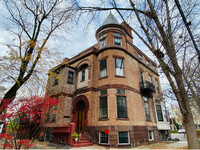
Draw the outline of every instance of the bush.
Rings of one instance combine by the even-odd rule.
[[[198,138],[200,138],[200,130],[196,130]]]
[[[176,130],[171,130],[170,133],[178,133],[178,131]]]

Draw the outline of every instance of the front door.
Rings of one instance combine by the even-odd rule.
[[[75,122],[76,126],[76,132],[83,132],[84,131],[85,119],[85,111],[83,110],[81,111],[77,111],[76,114]]]

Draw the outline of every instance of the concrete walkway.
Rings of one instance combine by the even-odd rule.
[[[188,143],[187,145],[187,141],[181,141],[177,142],[170,143],[166,142],[161,142],[147,145],[143,146],[136,147],[132,148],[128,147],[128,148],[125,147],[121,148],[107,148],[109,149],[187,149]],[[84,147],[76,148],[72,148],[70,149],[76,150],[80,149],[85,150],[102,149],[105,149],[105,147],[94,144],[93,146]]]

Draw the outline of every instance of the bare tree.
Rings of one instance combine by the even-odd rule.
[[[121,3],[115,0],[105,1],[101,1],[102,6],[97,6],[86,4],[84,6],[79,3],[74,2],[78,9],[82,11],[89,12],[94,12],[110,10],[115,10],[121,16],[122,20],[131,26],[132,30],[156,57],[163,72],[168,80],[172,90],[178,102],[183,118],[183,123],[186,129],[187,135],[188,144],[190,149],[196,149],[200,148],[199,145],[197,135],[191,110],[189,103],[188,92],[185,86],[187,81],[184,76],[183,69],[183,63],[184,55],[188,57],[188,54],[197,59],[194,47],[188,49],[185,45],[190,42],[190,38],[183,23],[183,21],[177,8],[173,0],[143,0],[135,1],[131,0]],[[193,33],[198,34],[198,30],[199,24],[195,19],[199,14],[197,10],[199,4],[197,0],[190,1],[183,1],[184,6],[183,9],[186,17],[189,18],[193,25],[191,26]],[[197,94],[194,92],[192,92],[193,86],[190,87],[191,94]],[[195,85],[197,81],[193,80],[193,85]],[[194,37],[198,37],[195,34]],[[181,39],[185,38],[185,40]]]
[[[0,113],[2,113],[6,108],[13,100],[16,96],[17,91],[34,75],[38,78],[35,73],[41,71],[37,66],[45,62],[40,61],[41,57],[46,58],[46,65],[51,58],[46,57],[51,55],[44,55],[47,54],[54,53],[47,48],[47,43],[57,30],[58,31],[63,28],[67,28],[67,23],[71,23],[73,21],[73,17],[74,12],[71,8],[70,1],[64,0],[17,0],[3,0],[8,13],[9,17],[6,18],[10,25],[8,29],[12,34],[15,40],[12,45],[8,45],[9,50],[9,56],[4,56],[1,60],[2,63],[1,66],[4,71],[1,76],[7,76],[7,79],[12,79],[13,84],[11,88],[7,91],[1,102],[0,107]],[[7,70],[13,70],[10,72]]]

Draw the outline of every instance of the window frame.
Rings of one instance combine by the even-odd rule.
[[[153,66],[153,70],[156,71],[156,68],[154,64]]]
[[[86,70],[85,72],[86,69],[82,69],[81,72],[81,82],[85,81],[85,74]]]
[[[153,80],[151,75],[148,75],[149,81],[151,83],[153,83]]]
[[[124,64],[124,58],[116,57],[115,58],[115,76],[124,77],[125,77],[125,73]],[[116,72],[117,68],[123,69],[123,75],[117,74],[117,70]],[[117,59],[121,59],[122,60],[121,67],[118,67],[117,64]]]
[[[56,74],[56,78],[55,76],[53,85],[54,86],[58,85],[59,81],[58,77],[59,75],[59,71],[58,71],[54,74]]]
[[[99,41],[100,45],[99,47],[101,48],[105,46],[106,46],[107,43],[106,38],[106,34],[107,33],[103,34],[99,37]]]
[[[128,119],[128,113],[127,106],[126,93],[125,89],[116,89],[116,97],[117,111],[117,119]],[[126,112],[126,116],[124,117],[119,117],[119,111],[118,106],[119,108],[118,103],[118,98],[121,97],[125,98],[126,111],[124,112]],[[118,90],[123,90],[124,91],[124,95],[123,93],[117,93]],[[123,108],[125,108],[124,105]],[[121,107],[122,107],[122,106],[121,105]],[[121,112],[121,111],[120,110],[120,112]]]
[[[143,55],[139,54],[138,55],[139,60],[143,61],[142,60],[142,56]]]
[[[106,90],[102,90],[100,91],[99,102],[99,117],[100,121],[102,119],[108,119],[108,99],[107,88]],[[106,104],[107,116],[105,117],[101,117],[101,111],[102,107],[101,106],[101,102],[103,99],[101,98],[106,98]],[[102,92],[107,91],[104,93]],[[104,107],[104,109],[105,109],[105,108]]]
[[[107,58],[100,60],[99,65],[99,78],[102,78],[107,77]],[[104,68],[103,67],[101,71],[101,65],[103,60],[104,62],[105,60],[105,68]],[[105,76],[101,76],[101,72],[103,72],[103,71],[105,69],[106,74],[105,72]]]
[[[156,109],[157,121],[160,122],[164,122],[164,118],[162,110],[162,106],[160,104],[156,104]],[[162,119],[163,120],[159,120],[158,113],[158,111],[157,106],[161,107],[160,108],[159,112],[161,113]]]
[[[150,66],[150,61],[146,59],[146,65],[149,66]]]
[[[154,131],[152,130],[148,130],[148,137],[149,141],[154,141]],[[151,135],[152,138],[150,140],[150,133]]]
[[[102,143],[101,142],[101,133],[104,133],[104,140],[105,138],[105,132],[101,131],[99,133],[99,144],[108,145],[110,144],[109,139],[109,134],[106,134],[107,136],[106,140],[108,140],[108,143]],[[105,140],[103,141],[105,142]]]
[[[113,44],[118,46],[122,46],[122,34],[117,32],[114,32],[113,35]],[[120,41],[118,45],[117,42],[114,40],[119,40]]]
[[[159,83],[157,79],[155,79],[157,91],[157,93],[160,93]]]
[[[147,97],[143,97],[144,102],[144,106],[145,112],[146,121],[151,121],[150,109],[149,105],[149,101]],[[146,107],[147,105],[148,107],[148,109]],[[147,114],[147,109],[148,111],[148,112]],[[149,116],[148,114],[149,113]]]
[[[68,72],[68,76],[67,83],[70,84],[74,84],[74,72],[70,70]],[[69,77],[70,73],[72,73],[72,78],[70,75]],[[71,82],[70,80],[71,78]]]
[[[130,145],[130,135],[129,131],[118,131],[118,145]],[[128,133],[128,143],[120,143],[120,136],[119,138],[120,134],[120,133],[124,132]]]

